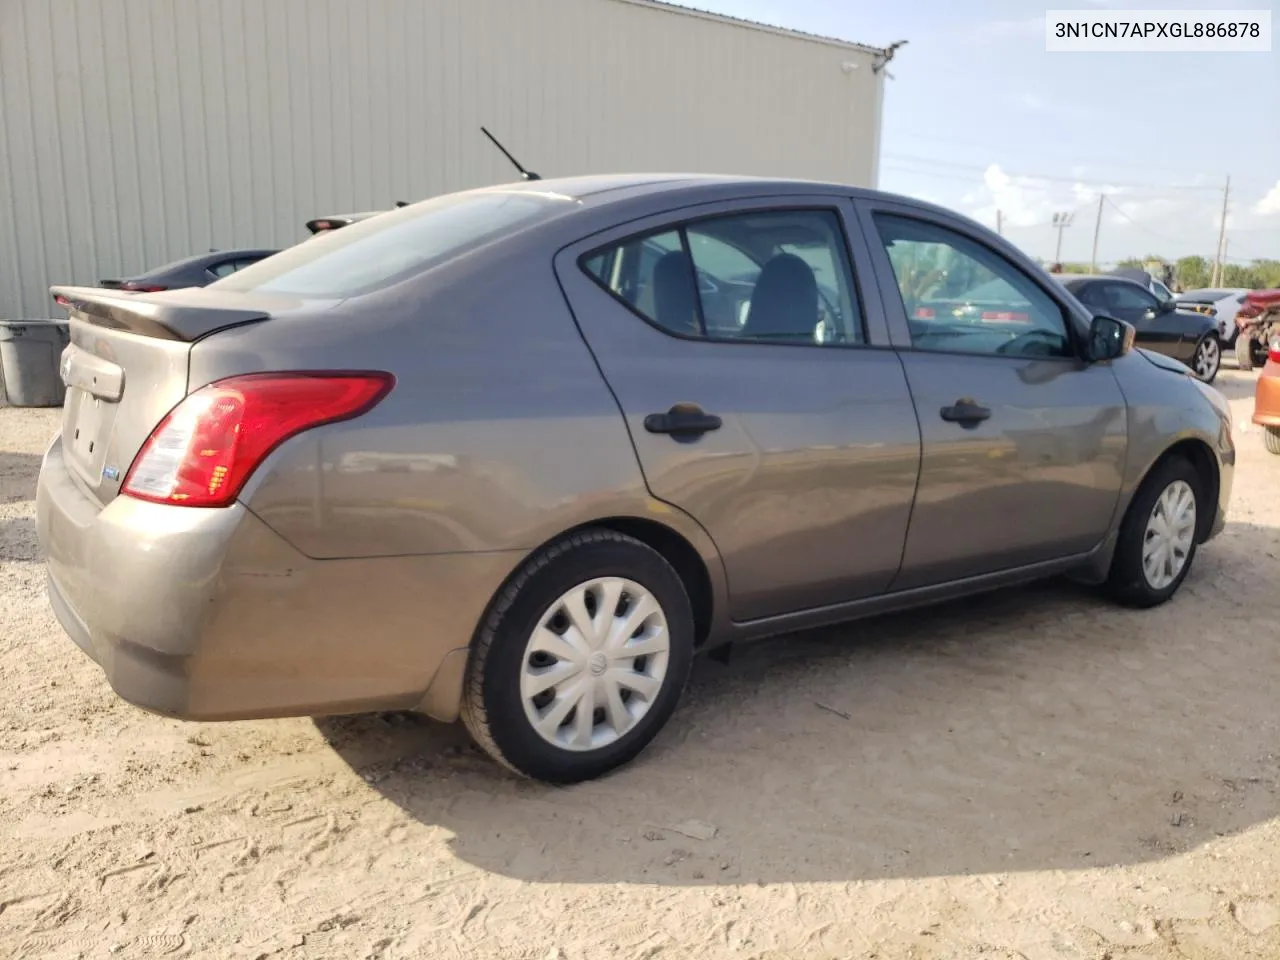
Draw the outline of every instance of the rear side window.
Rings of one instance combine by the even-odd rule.
[[[293,247],[217,281],[210,288],[243,292],[276,293],[326,299],[339,299],[368,293],[395,283],[501,237],[566,211],[574,205],[573,199],[546,193],[500,191],[449,195],[383,213],[337,230],[324,231]]]
[[[228,276],[236,272],[243,266],[257,261],[225,260],[212,265],[208,268],[210,272],[219,278]]]
[[[833,210],[788,210],[753,212],[701,219],[623,240],[587,255],[581,262],[583,269],[611,294],[653,324],[675,335],[708,339],[818,345],[864,343],[864,327],[840,219]]]

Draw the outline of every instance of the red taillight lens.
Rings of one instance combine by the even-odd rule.
[[[273,449],[294,435],[321,425],[351,419],[372,409],[392,388],[395,379],[387,373],[274,373],[243,376],[217,382],[190,394],[157,425],[128,470],[121,492],[137,499],[190,506],[218,507],[230,505],[252,473]]]
[[[1280,336],[1272,338],[1268,346],[1268,359],[1272,362],[1280,364]]]
[[[164,291],[168,288],[163,285],[148,284],[130,281],[126,281],[120,285],[120,289],[131,292],[136,292],[147,293]]]
[[[935,319],[936,313],[934,309],[926,307],[917,307],[914,312],[914,319],[929,320]]]

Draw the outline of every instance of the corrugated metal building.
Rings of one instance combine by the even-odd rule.
[[[303,238],[305,221],[320,215],[380,208],[450,190],[512,180],[514,171],[478,130],[486,124],[524,164],[544,175],[606,172],[715,172],[803,177],[875,185],[883,78],[877,49],[638,0],[0,0],[0,319],[50,316],[50,283],[96,283],[214,248],[288,245]]]

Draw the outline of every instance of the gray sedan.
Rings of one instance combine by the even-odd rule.
[[[1175,362],[1133,347],[1133,328],[1113,317],[1095,317],[1018,250],[976,223],[936,206],[838,185],[706,177],[620,176],[538,181],[442,196],[325,233],[203,289],[129,296],[94,288],[56,288],[72,315],[63,428],[44,458],[37,496],[55,615],[123,698],[164,715],[205,720],[407,709],[466,723],[479,744],[517,773],[558,783],[590,779],[635,757],[672,715],[696,652],[1066,573],[1101,586],[1123,604],[1149,608],[1174,596],[1201,545],[1223,529],[1235,458],[1227,403]]]

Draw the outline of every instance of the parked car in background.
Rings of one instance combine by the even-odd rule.
[[[1220,341],[1224,347],[1234,347],[1237,331],[1235,317],[1250,290],[1241,288],[1194,289],[1174,296],[1179,309],[1203,312],[1217,320]]]
[[[185,258],[125,279],[108,279],[100,281],[101,287],[132,292],[146,293],[190,287],[202,287],[274,254],[278,250],[260,249],[241,249],[243,250],[216,251]]]
[[[1280,289],[1250,291],[1236,315],[1237,337],[1235,348],[1238,366],[1242,370],[1250,370],[1267,362],[1268,345],[1275,334],[1280,332]]]
[[[1263,428],[1265,447],[1270,453],[1280,455],[1280,323],[1272,333],[1268,343],[1267,358],[1255,384],[1255,405],[1251,422]]]
[[[1193,311],[1179,309],[1174,299],[1158,300],[1154,294],[1135,281],[1112,275],[1069,275],[1058,278],[1075,297],[1092,310],[1119,318],[1133,325],[1138,345],[1185,363],[1205,383],[1215,380],[1221,364],[1221,348],[1216,319]]]
[[[373,217],[386,211],[365,211],[367,212],[320,217],[307,222],[306,227],[313,235],[338,229]],[[395,205],[397,209],[409,205],[404,201],[397,201]]]
[[[481,747],[519,774],[560,783],[592,778],[634,758],[672,715],[696,652],[1064,573],[1102,586],[1122,604],[1152,608],[1175,595],[1201,545],[1223,530],[1235,463],[1228,403],[1174,361],[1136,349],[1127,323],[1089,312],[1012,244],[963,216],[913,200],[844,186],[734,178],[629,175],[540,181],[445,195],[344,227],[321,243],[304,242],[203,289],[131,296],[94,288],[56,288],[71,313],[63,427],[42,461],[36,508],[55,615],[124,699],[166,715],[204,720],[408,709],[465,723]],[[948,312],[976,289],[981,307]]]

